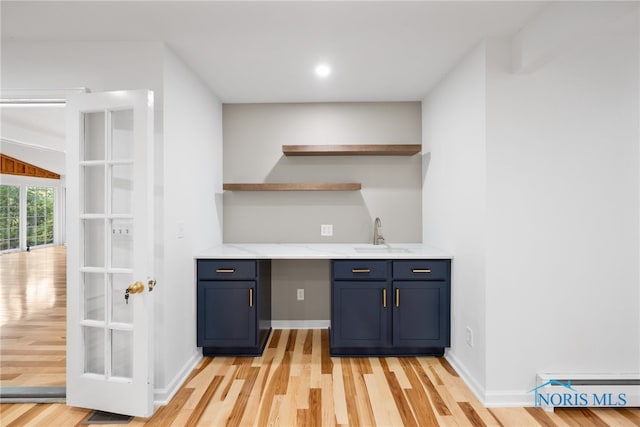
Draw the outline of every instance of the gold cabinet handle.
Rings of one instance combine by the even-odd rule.
[[[386,308],[387,306],[387,291],[384,287],[383,289],[383,307]]]
[[[370,273],[371,270],[369,269],[352,269],[352,273]]]
[[[216,273],[234,273],[235,271],[235,269],[216,269]]]
[[[429,269],[412,269],[412,272],[415,273],[431,273],[431,270]]]
[[[249,290],[250,301],[249,302],[249,307],[253,307],[253,290],[251,287]]]
[[[399,288],[396,288],[395,297],[395,303],[396,307],[399,307],[400,301],[399,303],[400,296],[400,292]]]

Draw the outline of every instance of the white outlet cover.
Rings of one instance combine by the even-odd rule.
[[[329,237],[333,236],[333,225],[331,224],[322,224],[321,227],[321,236]]]
[[[473,347],[473,332],[471,328],[467,327],[466,330],[466,344],[471,347]]]

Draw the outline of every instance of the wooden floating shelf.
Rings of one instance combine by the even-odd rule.
[[[411,156],[421,152],[422,147],[421,144],[376,144],[374,145],[282,145],[282,151],[287,156],[347,156],[364,155],[387,156]]]
[[[237,191],[357,191],[361,189],[361,183],[225,183],[222,190]]]

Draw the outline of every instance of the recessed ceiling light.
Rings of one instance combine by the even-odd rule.
[[[315,72],[318,77],[323,78],[328,77],[331,73],[331,68],[326,64],[320,64],[315,68]]]

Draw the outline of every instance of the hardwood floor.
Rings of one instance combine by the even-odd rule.
[[[640,408],[602,409],[559,409],[554,413],[547,413],[537,408],[484,408],[462,381],[444,358],[421,357],[357,358],[331,358],[328,354],[328,330],[276,330],[272,334],[262,357],[226,357],[204,358],[169,404],[158,409],[154,416],[148,420],[134,419],[129,426],[336,426],[340,425],[361,426],[592,426],[640,426]],[[0,408],[0,426],[77,426],[91,411],[56,404],[2,404]]]
[[[62,246],[30,250],[31,252],[11,253],[0,256],[0,386],[65,386],[66,367],[66,248]]]
[[[640,426],[640,408],[602,409],[559,409],[550,414],[536,408],[484,408],[444,359],[427,357],[387,358],[330,358],[328,352],[328,330],[275,330],[262,357],[226,357],[204,358],[169,404],[158,409],[151,419],[134,419],[129,426],[211,426],[232,425],[328,426],[339,425],[364,426],[412,426]],[[0,256],[0,386],[37,385],[59,386],[65,383],[65,248],[58,247]],[[79,425],[92,411],[57,404],[0,404],[0,426],[45,426],[50,427]]]

